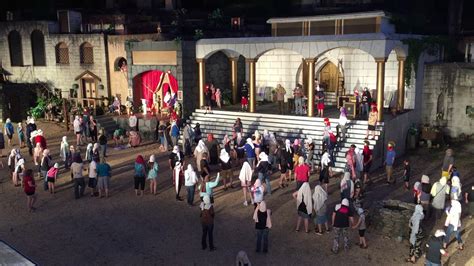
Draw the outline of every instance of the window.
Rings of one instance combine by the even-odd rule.
[[[11,66],[23,66],[23,61],[22,46],[21,35],[16,31],[11,31],[8,36],[8,42],[9,46],[10,58]]]
[[[62,42],[56,45],[56,63],[59,64],[69,64],[69,55],[68,46],[63,42]]]
[[[38,30],[34,30],[31,34],[31,46],[32,52],[33,66],[46,66],[45,45],[44,36],[42,32]]]
[[[93,48],[91,44],[87,42],[84,42],[80,47],[80,63],[83,64],[93,64],[94,62],[93,52]]]
[[[126,72],[127,70],[127,61],[124,57],[120,57],[116,59],[114,65],[114,69],[116,72],[121,71]]]

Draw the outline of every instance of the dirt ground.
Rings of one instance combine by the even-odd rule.
[[[9,182],[6,158],[2,158],[6,168],[0,170],[0,175],[5,182],[0,185],[0,239],[5,241],[39,264],[46,265],[83,265],[87,264],[132,265],[140,264],[207,265],[233,265],[237,251],[245,250],[254,265],[402,265],[408,253],[408,241],[399,242],[380,236],[369,227],[366,235],[369,247],[365,250],[353,245],[348,252],[342,251],[335,255],[331,253],[332,233],[319,236],[313,233],[295,232],[296,215],[296,204],[291,196],[295,183],[285,190],[275,189],[277,185],[274,175],[272,183],[274,190],[271,196],[266,197],[267,205],[273,212],[272,220],[273,224],[269,237],[270,245],[269,254],[255,254],[255,230],[252,218],[253,208],[242,206],[242,193],[239,187],[224,192],[221,185],[215,191],[215,206],[216,214],[214,232],[216,251],[200,250],[201,229],[198,206],[189,208],[184,202],[175,201],[167,159],[168,154],[158,153],[157,144],[145,144],[139,148],[120,150],[109,149],[108,163],[112,166],[111,198],[105,199],[87,196],[75,201],[69,175],[62,170],[55,196],[41,190],[41,182],[37,192],[38,199],[36,212],[28,213],[26,206],[26,196],[20,188],[16,188]],[[149,157],[151,153],[156,153],[159,163],[159,195],[153,196],[147,191],[143,198],[134,195],[132,167],[137,153]],[[412,184],[424,174],[429,174],[433,183],[439,176],[444,151],[422,148],[407,156],[412,160]],[[412,194],[403,190],[401,181],[390,187],[384,183],[381,169],[371,174],[375,181],[365,201],[369,203],[382,199],[396,199],[409,200]],[[456,161],[465,190],[474,183],[472,171],[474,167],[474,142],[454,145]],[[463,218],[465,250],[461,252],[456,250],[453,243],[449,249],[450,255],[447,262],[451,265],[474,265],[474,239],[470,235],[474,227],[473,221]],[[39,122],[39,127],[44,129],[54,160],[58,160],[60,138],[65,132],[64,128],[55,124]],[[340,198],[336,188],[340,178],[332,178],[330,185],[330,210]],[[33,166],[26,149],[22,149],[22,153],[27,159],[29,168]],[[351,242],[358,241],[357,233],[354,229],[351,233]],[[398,162],[395,172],[400,178],[402,168]],[[317,178],[314,174],[310,179],[312,189]],[[73,143],[72,132],[68,132],[69,140]],[[239,174],[236,168],[235,181]],[[423,258],[417,264],[422,265]]]

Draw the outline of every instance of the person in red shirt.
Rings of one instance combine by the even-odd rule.
[[[33,207],[36,200],[35,192],[36,184],[35,186],[35,181],[33,177],[33,172],[30,168],[24,172],[23,177],[23,183],[24,191],[27,196],[27,205],[29,212],[32,212],[36,209]]]
[[[370,182],[369,176],[369,170],[370,172],[373,157],[372,156],[372,151],[369,146],[370,142],[366,140],[365,142],[364,140],[363,157],[363,171],[364,177],[363,181],[365,185],[366,184]]]
[[[298,160],[298,165],[295,169],[296,182],[297,186],[297,191],[301,187],[303,183],[308,182],[309,182],[310,171],[310,167],[304,162],[304,157],[300,156]]]

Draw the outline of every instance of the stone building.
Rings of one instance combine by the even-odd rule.
[[[108,96],[106,45],[104,34],[100,33],[94,34],[83,34],[79,32],[80,23],[72,19],[76,18],[72,15],[65,19],[58,22],[42,21],[9,21],[0,23],[0,58],[3,68],[12,73],[10,81],[16,83],[43,83],[60,90],[63,97],[74,98],[82,105],[96,105],[95,99]]]

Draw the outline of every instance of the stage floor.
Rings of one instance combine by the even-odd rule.
[[[279,114],[279,109],[277,103],[266,103],[258,102],[255,113],[272,114]],[[324,117],[333,118],[339,118],[340,112],[336,106],[330,106],[326,105],[324,112]],[[214,106],[214,110],[231,111],[237,112],[241,110],[241,104],[236,104],[234,105],[230,105],[224,106],[220,109]],[[387,122],[393,119],[394,117],[391,112],[390,112],[385,107],[384,112],[384,122]],[[282,115],[296,115],[292,109],[292,111],[288,110],[288,105],[286,105],[286,109]],[[356,117],[355,120],[367,120],[367,118],[361,117]],[[317,114],[317,110],[315,108],[315,118]],[[305,115],[297,115],[300,116],[307,116]]]

